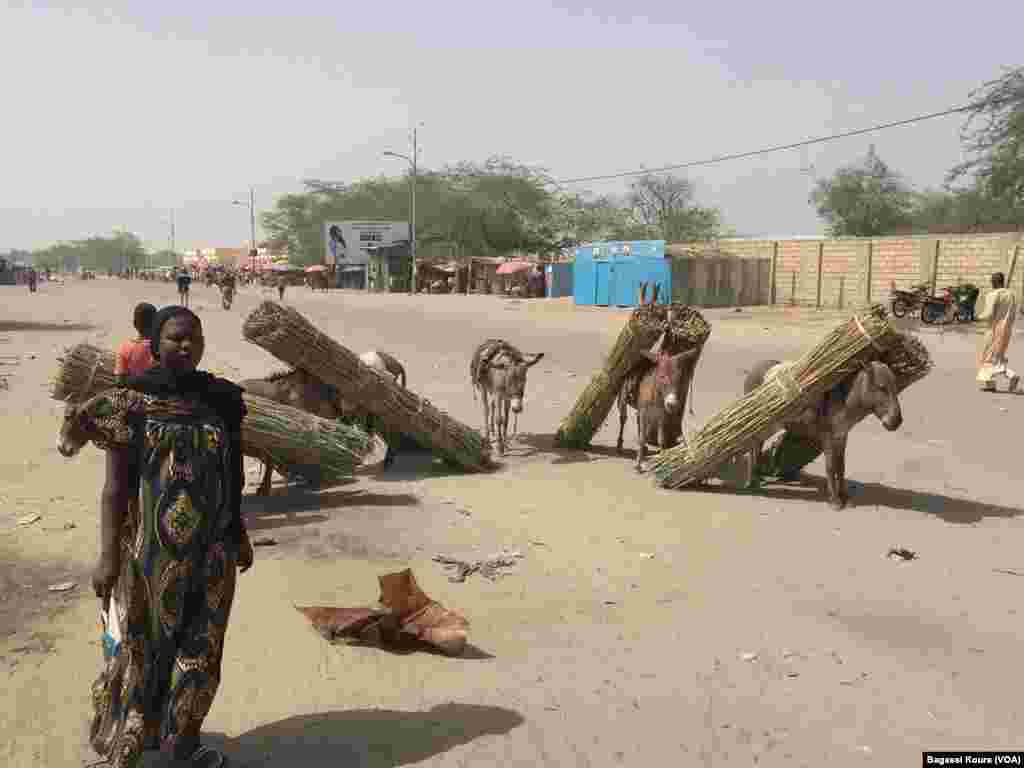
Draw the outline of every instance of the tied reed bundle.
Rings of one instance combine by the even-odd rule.
[[[899,337],[887,321],[884,308],[876,305],[834,329],[813,349],[794,363],[786,372],[774,377],[712,418],[686,445],[677,446],[658,455],[650,464],[656,484],[668,488],[679,487],[712,475],[717,467],[775,432],[781,423],[804,407],[807,402],[826,392],[870,360],[878,360],[899,342]]]
[[[62,401],[84,401],[101,392],[117,386],[114,374],[115,358],[113,352],[87,343],[81,343],[66,350],[63,356],[58,357],[58,372],[51,382],[51,399]]]
[[[293,467],[301,474],[301,467],[316,466],[323,480],[334,481],[349,477],[373,448],[373,439],[359,427],[321,418],[292,407],[244,393],[247,414],[242,424],[242,447],[245,455],[272,461],[280,467]],[[100,393],[117,387],[114,371],[114,356],[112,352],[83,342],[71,348],[60,358],[58,372],[53,381],[51,396],[57,400],[70,400],[80,404],[90,400]]]
[[[294,309],[266,300],[248,316],[243,325],[243,336],[249,341],[260,346],[285,363],[308,371],[325,383],[337,388],[341,397],[373,414],[381,422],[387,432],[404,434],[451,462],[471,471],[483,471],[492,468],[489,444],[480,434],[433,406],[426,400],[363,364],[355,354],[322,333]]]
[[[563,446],[573,448],[583,448],[589,445],[593,437],[605,421],[626,379],[637,365],[643,360],[642,353],[651,349],[665,329],[666,314],[664,306],[644,304],[636,308],[623,328],[602,369],[593,376],[590,382],[580,395],[573,408],[560,426],[556,435],[556,441]]]
[[[666,334],[660,347],[670,354],[676,354],[698,346],[702,346],[707,340],[711,332],[711,325],[695,307],[679,303],[674,303],[665,308],[666,314]]]

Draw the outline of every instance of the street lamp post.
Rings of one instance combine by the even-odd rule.
[[[250,249],[251,266],[254,276],[256,271],[256,259],[257,253],[255,235],[255,217],[254,194],[254,187],[250,185],[249,192],[249,199],[248,203],[238,200],[232,200],[234,205],[248,206],[250,216],[251,251]]]
[[[383,156],[395,157],[406,160],[409,164],[411,169],[410,182],[410,251],[412,266],[412,280],[409,293],[415,293],[417,289],[417,279],[418,275],[416,250],[416,218],[415,197],[418,168],[418,127],[424,123],[420,122],[413,126],[412,141],[412,157],[389,151],[382,152]]]

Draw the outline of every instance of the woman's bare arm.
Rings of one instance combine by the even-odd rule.
[[[138,471],[133,450],[129,448],[108,449],[106,456],[106,475],[100,501],[100,553],[94,585],[104,599],[112,587],[121,565],[119,535],[132,498],[138,494]]]

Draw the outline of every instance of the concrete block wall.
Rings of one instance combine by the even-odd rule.
[[[1020,247],[1017,263],[1009,286],[1024,304],[1024,233],[864,238],[725,239],[711,243],[687,243],[670,247],[692,249],[698,253],[712,249],[742,260],[774,260],[774,283],[769,282],[761,292],[761,303],[770,303],[773,286],[776,305],[820,306],[824,308],[850,308],[887,301],[893,284],[904,290],[924,282],[937,288],[969,282],[978,285],[984,295],[990,288],[990,275],[997,271],[1008,272],[1015,245]]]

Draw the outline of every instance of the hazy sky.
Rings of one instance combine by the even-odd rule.
[[[403,171],[403,162],[379,156],[386,149],[408,153],[408,129],[419,119],[423,166],[499,155],[546,167],[557,179],[618,172],[749,150],[932,112],[964,103],[970,90],[1024,59],[1024,2],[999,0],[976,7],[909,0],[838,3],[800,1],[687,3],[667,0],[597,0],[593,2],[348,2],[251,0],[111,2],[88,12],[66,4],[5,2],[0,8],[0,126],[0,249],[35,247],[127,227],[155,248],[168,244],[168,209],[175,209],[178,246],[239,245],[248,239],[248,211],[230,204],[255,185],[257,208],[270,208],[276,195],[299,190],[302,178],[345,180]],[[939,184],[945,171],[961,159],[958,135],[962,120],[956,116],[825,145],[693,170],[702,202],[721,206],[727,224],[745,234],[815,234],[821,227],[807,200],[814,174],[825,176],[875,143],[881,156],[919,187]],[[583,184],[593,192],[621,192],[624,181]]]

